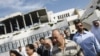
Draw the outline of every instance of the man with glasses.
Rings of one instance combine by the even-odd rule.
[[[80,45],[83,51],[85,56],[97,56],[98,53],[100,53],[100,45],[95,36],[93,35],[95,34],[90,33],[92,32],[86,31],[85,32],[84,27],[80,20],[75,20],[74,23],[77,30],[77,33],[74,35],[73,40]]]

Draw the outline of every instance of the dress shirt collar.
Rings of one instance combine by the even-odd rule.
[[[86,34],[87,32],[88,31],[83,31],[84,32],[81,34]],[[78,32],[77,32],[77,36],[82,35]]]

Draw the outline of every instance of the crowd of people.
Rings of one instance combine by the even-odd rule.
[[[94,20],[93,22],[93,26],[90,31],[85,28],[83,24],[80,20],[75,20],[74,23],[77,31],[72,37],[71,34],[67,31],[69,30],[65,30],[63,31],[64,33],[65,34],[61,33],[62,32],[58,29],[56,29],[52,30],[52,37],[51,37],[47,39],[46,37],[46,39],[43,37],[40,38],[39,41],[34,42],[33,44],[29,44],[25,46],[25,50],[23,53],[22,48],[23,47],[18,47],[18,50],[10,50],[9,54],[11,55],[9,56],[100,56],[100,35],[99,37],[100,33],[100,21],[98,20]]]

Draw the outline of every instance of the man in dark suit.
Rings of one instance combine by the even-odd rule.
[[[41,56],[43,56],[44,48],[45,38],[41,37],[39,41],[40,41],[40,45],[41,44],[37,50],[37,53]]]

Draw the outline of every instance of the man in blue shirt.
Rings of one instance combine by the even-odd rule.
[[[75,26],[77,30],[77,33],[74,35],[73,40],[80,45],[83,50],[85,56],[97,56],[98,54],[99,52],[100,54],[100,45],[95,36],[93,36],[95,35],[88,31],[85,31],[83,25],[80,21],[81,20],[77,20],[75,21],[74,22]]]

